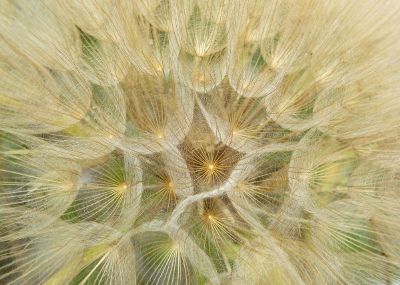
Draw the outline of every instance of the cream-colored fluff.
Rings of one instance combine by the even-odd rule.
[[[72,1],[52,0],[24,1],[4,0],[0,5],[0,283],[17,285],[96,284],[266,284],[270,285],[313,284],[393,284],[400,281],[399,173],[400,142],[400,5],[398,0],[297,0],[104,0]]]

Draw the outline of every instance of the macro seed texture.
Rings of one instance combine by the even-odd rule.
[[[235,285],[337,285],[400,284],[400,168],[400,2],[395,0],[156,0],[1,0],[0,10],[0,284],[21,285],[146,285],[174,284]]]

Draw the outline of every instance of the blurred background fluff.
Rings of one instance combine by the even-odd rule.
[[[0,284],[26,285],[131,284],[244,284],[277,285],[396,284],[400,277],[400,3],[396,0],[71,0],[0,0]]]

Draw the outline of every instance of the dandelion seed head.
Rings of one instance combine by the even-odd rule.
[[[54,284],[393,284],[400,281],[399,215],[400,101],[398,95],[400,83],[400,3],[396,0],[306,0],[302,1],[256,0],[241,1],[213,0],[110,0],[64,1],[58,0],[18,1],[4,0],[0,5],[0,284]]]

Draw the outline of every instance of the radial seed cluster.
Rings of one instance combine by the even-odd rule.
[[[396,284],[400,279],[400,2],[395,0],[78,0],[1,0],[0,5],[0,285],[65,285],[98,284],[111,285],[208,284],[235,285],[254,284],[277,285]]]

